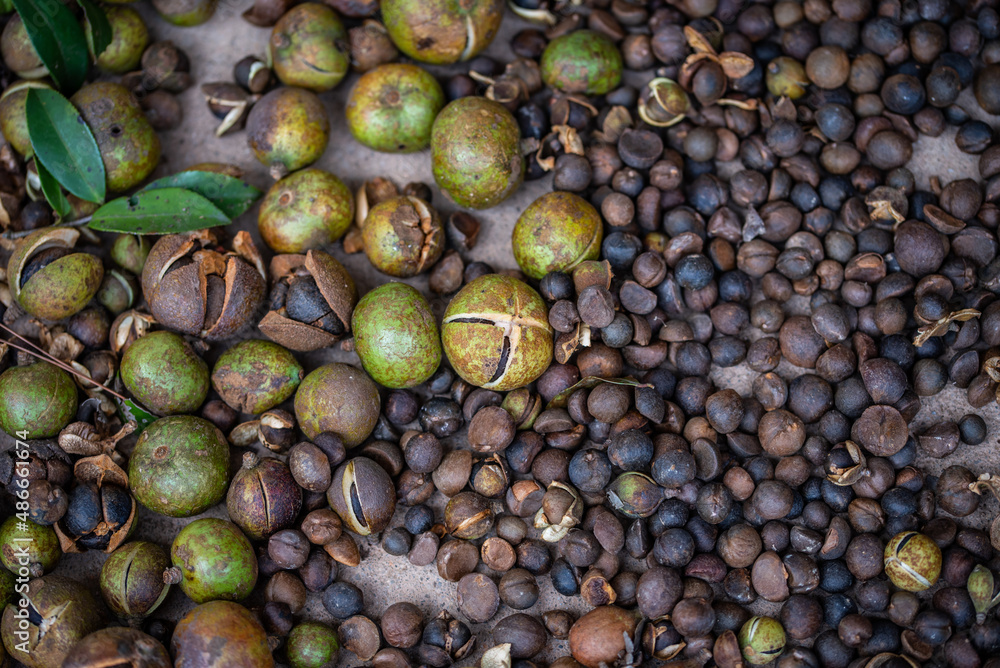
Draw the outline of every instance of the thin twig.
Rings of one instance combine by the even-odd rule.
[[[4,239],[18,239],[26,237],[34,232],[35,230],[12,231],[8,230],[1,235]],[[71,221],[54,226],[56,227],[79,227],[87,224],[92,220],[92,216],[84,216],[84,217]]]

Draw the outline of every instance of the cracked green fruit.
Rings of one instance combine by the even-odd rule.
[[[33,151],[28,133],[25,109],[27,94],[31,88],[46,89],[51,89],[50,85],[44,81],[30,80],[24,80],[15,83],[7,88],[0,97],[0,131],[5,139],[20,155],[25,156],[31,155]]]
[[[0,627],[3,643],[26,668],[49,668],[62,665],[80,639],[102,628],[104,621],[104,611],[87,586],[67,577],[53,574],[32,580],[27,586],[27,591],[19,596],[27,601],[26,609],[32,613],[24,620],[21,606],[11,603],[6,606]],[[26,647],[26,651],[16,650],[17,646]],[[27,633],[27,638],[19,636],[18,632]]]
[[[397,196],[381,202],[370,210],[362,228],[362,239],[365,252],[369,260],[377,269],[392,276],[404,278],[414,276],[427,270],[441,257],[444,249],[444,232],[439,215],[434,208],[419,198],[411,196]]]
[[[203,518],[194,521],[184,527],[176,537],[171,548],[171,561],[181,574],[180,588],[189,598],[198,604],[213,600],[242,600],[250,594],[257,581],[258,571],[256,555],[250,542],[234,523],[216,518]]]
[[[111,42],[96,60],[97,65],[103,70],[110,73],[121,74],[135,70],[139,67],[142,55],[149,43],[149,33],[146,25],[138,12],[127,6],[105,6],[104,11],[111,25],[113,33]],[[90,30],[85,30],[89,50],[93,58],[92,34]]]
[[[412,64],[395,63],[382,65],[364,74],[352,90],[346,106],[346,118],[352,134],[359,142],[377,151],[393,153],[408,153],[423,150],[430,145],[433,122],[445,103],[443,90],[435,78],[425,70]]]
[[[913,531],[904,531],[893,537],[886,546],[884,553],[884,563],[885,571],[894,585],[904,590],[916,592],[928,589],[936,583],[940,574],[942,563],[941,550],[933,540],[926,535]]]
[[[75,228],[63,226],[43,228],[35,231],[20,241],[9,258],[7,266],[8,283],[13,298],[28,313],[36,317],[48,320],[60,320],[81,311],[99,290],[103,276],[103,265],[97,257],[88,253],[73,251],[80,234]]]
[[[381,0],[381,9],[383,20],[390,37],[400,51],[419,61],[434,64],[448,64],[470,59],[487,47],[497,34],[502,20],[505,8],[503,0]]]
[[[507,391],[526,385],[539,377],[549,365],[553,351],[553,333],[547,319],[548,311],[542,298],[526,284],[512,277],[499,274],[487,274],[472,281],[456,294],[446,310],[442,326],[442,342],[445,353],[454,370],[469,384],[497,391]]]
[[[248,116],[246,128],[248,144],[258,160],[266,166],[273,178],[279,179],[318,160],[325,150],[329,139],[330,126],[325,107],[315,94],[303,88],[293,87],[282,87],[266,94],[253,106]]]
[[[553,39],[543,52],[540,64],[542,77],[546,84],[563,92],[573,94],[602,95],[616,88],[621,80],[623,65],[621,53],[612,40],[603,34],[592,30],[578,30]]]
[[[169,415],[195,412],[204,401],[209,388],[209,374],[207,365],[180,335],[164,330],[148,333],[140,338],[127,349],[122,359],[120,373],[125,386],[142,405],[158,415]]]
[[[155,512],[172,517],[188,517],[204,511],[222,500],[226,493],[229,477],[229,446],[221,431],[205,419],[193,416],[172,416],[157,420],[144,430],[138,439],[129,462],[128,472],[131,491],[139,502]]]
[[[99,581],[101,594],[106,604],[117,616],[131,620],[140,620],[153,613],[166,597],[170,589],[169,576],[165,574],[171,563],[164,549],[155,543],[143,541],[135,541],[121,546],[109,556],[102,567]]]
[[[175,659],[175,666],[210,666],[214,668],[273,668],[274,662],[265,630],[246,607],[229,601],[212,601],[197,606],[178,622],[171,639],[171,653]],[[204,663],[206,655],[216,659],[210,664]]]
[[[521,269],[531,278],[540,279],[549,272],[567,272],[584,260],[596,260],[599,255],[603,233],[601,217],[590,203],[573,193],[557,191],[545,194],[537,199],[523,211],[514,228],[512,238],[514,256]]]
[[[377,383],[390,388],[409,388],[426,381],[439,367],[441,356],[441,344],[437,325],[428,303],[421,293],[411,286],[402,283],[392,282],[380,286],[366,294],[355,308],[352,318],[355,348],[365,369]]]
[[[438,185],[460,206],[478,209],[490,208],[506,199],[520,186],[524,176],[524,160],[521,153],[519,128],[512,114],[497,102],[481,97],[472,96],[458,99],[448,104],[438,115],[433,125],[431,144],[433,174]]]
[[[30,365],[12,367],[0,375],[0,428],[12,438],[20,438],[17,434],[27,432],[27,439],[53,438],[74,419],[77,409],[77,386],[67,373],[47,362],[38,362]]]
[[[108,82],[95,82],[84,87],[69,99],[77,107],[93,134],[99,149],[106,172],[107,189],[112,192],[125,191],[141,183],[159,163],[161,148],[159,140],[143,111],[129,91],[119,84]]]
[[[337,86],[348,72],[350,64],[349,46],[346,31],[337,13],[328,6],[313,2],[307,2],[293,8],[283,15],[274,26],[269,43],[270,57],[275,75],[286,85],[303,87],[316,92],[328,91]]]
[[[329,244],[339,239],[346,233],[354,219],[354,198],[349,188],[335,175],[320,169],[310,168],[295,172],[276,182],[265,195],[258,216],[258,228],[262,238],[275,253],[297,254]]]
[[[785,632],[781,624],[773,618],[764,616],[755,616],[746,622],[741,629],[738,637],[738,641],[743,655],[747,662],[753,665],[761,665],[769,663],[779,656],[784,648],[786,640]]]
[[[293,395],[304,375],[303,369],[290,351],[276,343],[259,338],[241,342],[229,348],[220,355],[213,369],[211,379],[213,388],[229,406],[242,413],[259,414],[281,403]]]
[[[377,386],[365,372],[347,364],[334,362],[318,368],[306,376],[295,395],[294,412],[300,428],[310,441],[323,432],[330,431],[339,436],[349,448],[361,444],[371,433],[377,422],[380,410],[380,399]]]

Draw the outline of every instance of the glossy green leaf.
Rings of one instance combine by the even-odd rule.
[[[68,200],[62,190],[59,184],[56,180],[40,161],[36,161],[35,165],[39,178],[42,192],[46,200],[60,218],[65,219],[72,214],[72,208]]]
[[[99,149],[90,129],[78,111],[66,98],[56,91],[45,89],[29,89],[26,99],[26,110],[27,128],[36,160],[41,161],[55,179],[69,192],[84,200],[98,203],[103,202],[106,192],[105,170]]]
[[[213,203],[230,218],[236,218],[250,208],[262,194],[260,190],[241,180],[224,174],[194,170],[189,170],[156,180],[143,187],[143,191],[166,188],[184,188],[198,193]]]
[[[79,6],[83,9],[86,19],[87,36],[95,58],[99,57],[111,43],[113,36],[113,29],[103,9],[90,0],[77,0]]]
[[[138,435],[151,424],[158,419],[155,415],[149,412],[140,406],[134,401],[129,399],[123,400],[117,397],[113,397],[117,406],[119,415],[124,423],[131,421],[135,421],[137,425],[133,435]]]
[[[149,191],[140,191],[129,197],[123,197],[110,201],[95,212],[89,224],[92,229],[103,231],[136,234],[167,234],[180,233],[229,224],[230,218],[210,201],[196,192],[180,188],[163,188]]]
[[[49,0],[13,0],[14,6],[23,21],[28,37],[58,88],[69,93],[75,92],[83,85],[91,60],[83,30],[69,9],[60,2]]]
[[[577,389],[590,389],[600,384],[604,383],[636,387],[653,387],[648,384],[641,383],[631,378],[604,378],[593,376],[587,376],[557,395],[546,405],[546,409],[557,408],[564,408],[567,404],[570,397]]]

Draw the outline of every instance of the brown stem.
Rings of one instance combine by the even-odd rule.
[[[0,235],[6,239],[18,239],[26,237],[33,233],[36,230],[10,231],[9,230]],[[92,216],[84,216],[84,217],[71,221],[54,226],[56,227],[79,227],[87,224],[92,220]]]

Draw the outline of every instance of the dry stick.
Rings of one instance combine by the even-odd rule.
[[[70,365],[55,357],[18,333],[4,324],[0,323],[0,328],[24,342],[37,350],[33,350],[24,347],[11,341],[6,341],[8,346],[44,361],[48,362],[110,394],[123,401],[128,401],[127,398],[104,385],[84,375]]]
[[[8,230],[1,235],[4,239],[18,239],[26,237],[37,230],[32,230],[12,231]],[[87,224],[92,220],[92,216],[86,216],[75,220],[55,225],[54,227],[79,227]]]

